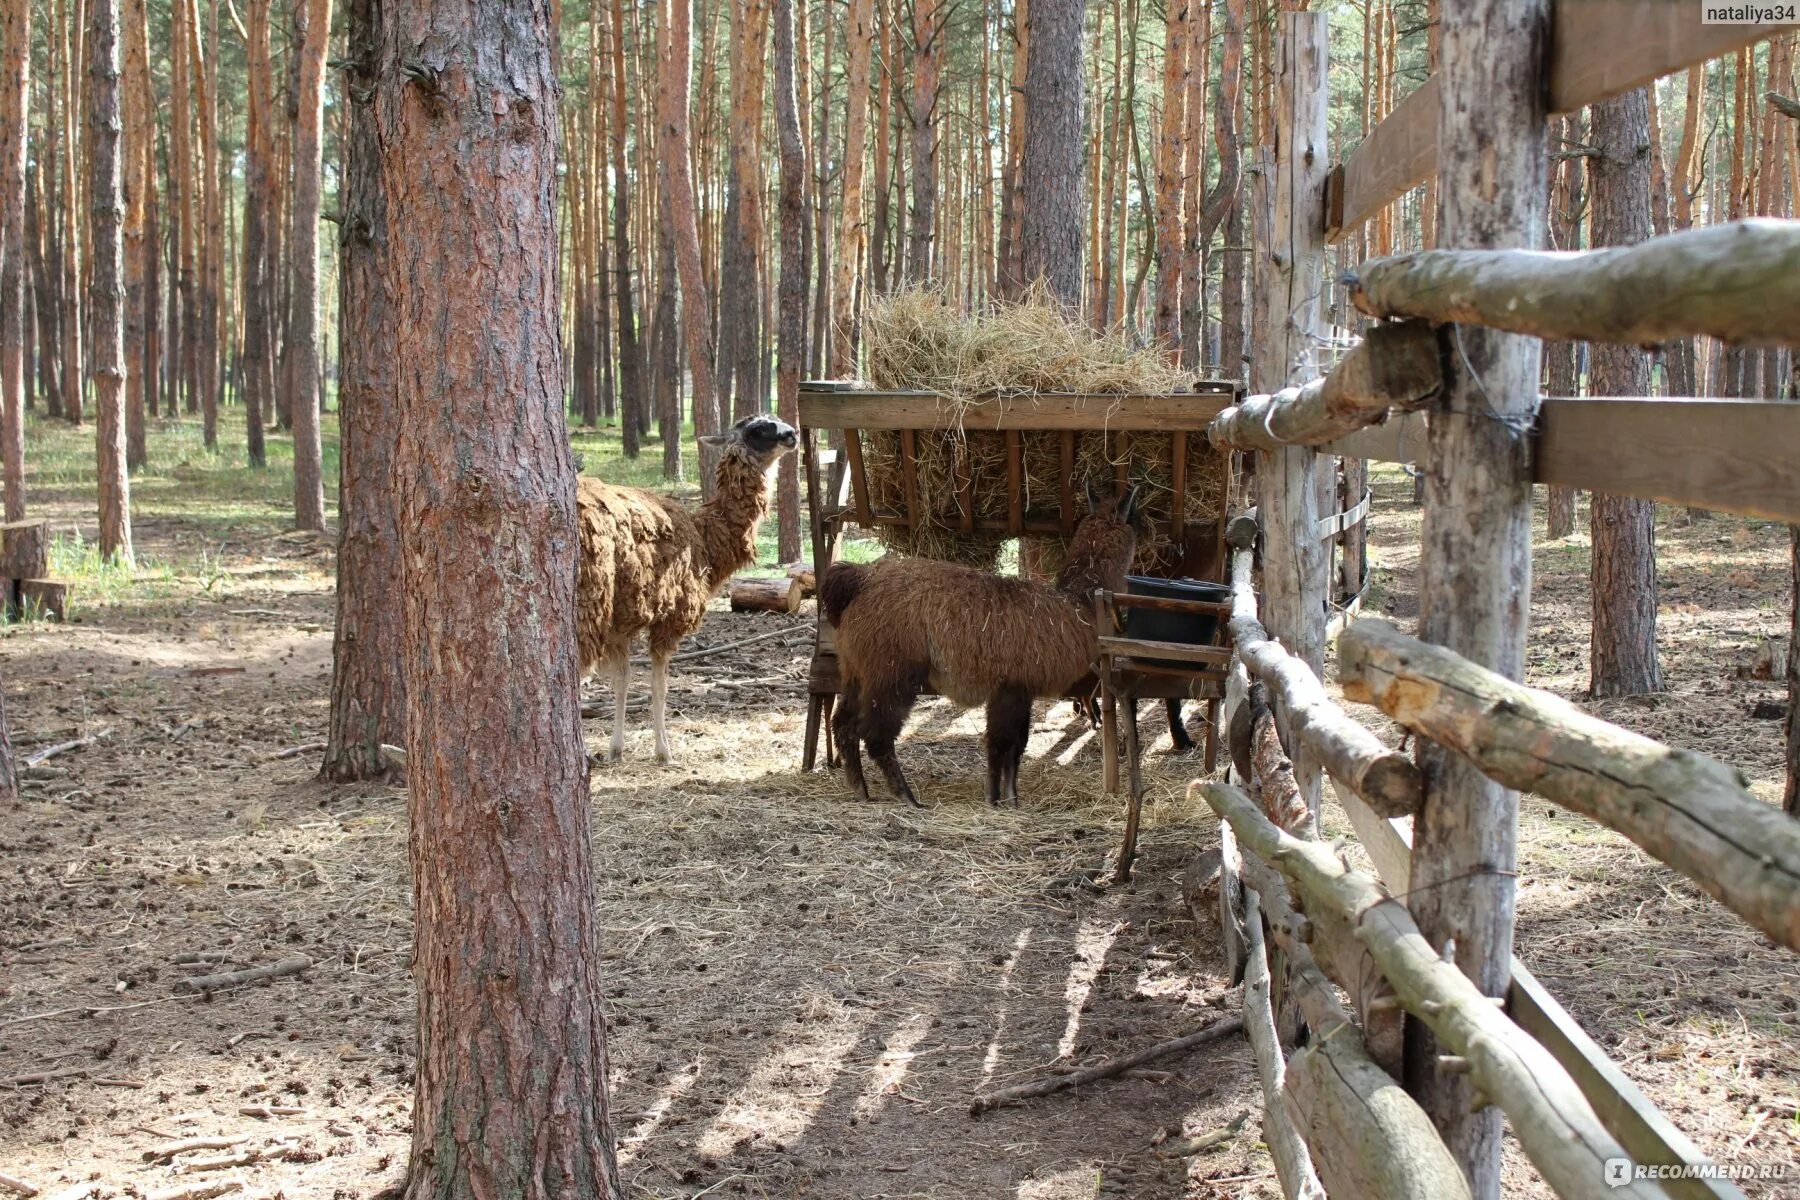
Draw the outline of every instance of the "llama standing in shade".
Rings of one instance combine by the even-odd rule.
[[[615,708],[608,758],[615,763],[622,758],[631,644],[640,633],[648,639],[652,670],[652,714],[657,762],[667,764],[670,758],[665,716],[669,663],[681,640],[700,626],[708,601],[722,589],[733,573],[754,561],[757,529],[769,508],[768,474],[779,458],[797,446],[797,431],[780,420],[761,415],[741,419],[727,433],[700,438],[701,443],[721,447],[714,496],[694,509],[654,493],[584,478],[579,481],[578,500],[581,549],[578,577],[578,638],[584,675],[604,665],[612,682]]]

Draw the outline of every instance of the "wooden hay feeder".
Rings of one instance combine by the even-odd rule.
[[[1226,574],[1224,527],[1230,482],[1230,458],[1212,449],[1204,434],[1208,422],[1242,395],[1235,381],[1201,381],[1191,393],[1145,395],[1033,394],[959,403],[931,391],[870,391],[832,381],[801,384],[799,409],[815,568],[820,574],[834,561],[845,525],[853,523],[900,551],[991,566],[1008,538],[1032,540],[1054,559],[1085,513],[1087,486],[1118,492],[1139,483],[1146,523],[1136,570],[1142,576],[1219,582]],[[1119,783],[1118,699],[1131,715],[1138,699],[1201,699],[1208,703],[1207,768],[1216,764],[1216,718],[1230,652],[1223,648],[1226,605],[1213,598],[1101,593],[1097,597],[1102,656],[1097,668],[1104,721],[1104,787],[1114,793]],[[840,686],[833,629],[820,618],[811,670],[802,769],[811,771]],[[1132,794],[1119,875],[1129,871],[1141,794],[1134,718],[1123,725]],[[1152,614],[1188,624],[1188,642],[1138,624]],[[820,431],[831,431],[842,451],[820,448]],[[834,750],[826,737],[826,764],[835,765]]]

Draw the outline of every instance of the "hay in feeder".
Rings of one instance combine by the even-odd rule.
[[[874,302],[862,320],[870,386],[884,390],[926,390],[938,393],[951,411],[950,429],[917,432],[913,457],[918,525],[881,525],[880,539],[898,551],[992,568],[1009,534],[965,526],[1008,518],[1006,437],[999,431],[963,428],[965,412],[984,399],[1035,393],[1154,394],[1186,390],[1188,378],[1168,366],[1157,352],[1133,345],[1121,331],[1100,334],[1070,315],[1041,288],[987,314],[965,315],[937,288],[911,288]],[[1080,431],[1074,448],[1073,492],[1112,491],[1122,464],[1130,481],[1140,486],[1140,510],[1148,522],[1135,567],[1153,573],[1171,569],[1179,559],[1179,533],[1173,529],[1173,438],[1160,432]],[[1056,523],[1062,490],[1062,438],[1058,432],[1025,432],[1020,439],[1024,524]],[[1188,438],[1184,519],[1191,523],[1218,520],[1226,506],[1226,460],[1197,433]],[[862,450],[870,502],[877,512],[905,512],[905,488],[899,432],[872,430],[862,433]],[[1041,542],[1040,563],[1060,560],[1061,536],[1027,533],[1027,540]],[[969,475],[968,512],[963,509],[958,466]]]

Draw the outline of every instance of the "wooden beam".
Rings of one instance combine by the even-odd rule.
[[[1253,395],[1221,413],[1208,428],[1207,435],[1215,448],[1237,450],[1275,450],[1287,446],[1306,445],[1317,446],[1385,419],[1390,409],[1409,410],[1419,408],[1435,397],[1443,384],[1438,335],[1427,322],[1400,322],[1375,326],[1326,376],[1270,394]]]
[[[1407,637],[1382,620],[1364,620],[1348,628],[1337,643],[1341,678],[1347,698],[1374,703],[1400,723],[1461,755],[1489,777],[1509,787],[1536,793],[1618,831],[1688,878],[1762,932],[1791,949],[1800,949],[1800,823],[1752,796],[1734,768],[1703,755],[1669,747],[1596,718],[1555,695],[1511,681],[1444,648]]]
[[[1023,511],[1023,482],[1022,437],[1020,430],[1008,429],[1004,433],[1007,477],[1007,532],[1015,537],[1024,532]]]
[[[1607,1159],[1630,1158],[1622,1144],[1609,1133],[1568,1072],[1540,1045],[1516,1025],[1461,972],[1433,951],[1403,904],[1384,892],[1370,876],[1346,868],[1328,846],[1293,837],[1269,822],[1242,791],[1225,784],[1196,782],[1193,789],[1231,826],[1241,844],[1287,876],[1303,898],[1309,916],[1330,909],[1346,918],[1382,969],[1407,1011],[1427,1024],[1483,1098],[1505,1112],[1522,1148],[1555,1192],[1567,1196],[1662,1197],[1668,1193],[1655,1181],[1631,1180],[1611,1188],[1604,1171]]]
[[[1410,757],[1390,749],[1330,699],[1313,670],[1271,638],[1258,620],[1251,580],[1252,553],[1242,550],[1235,552],[1232,560],[1233,615],[1229,625],[1235,654],[1253,675],[1267,683],[1287,711],[1290,731],[1331,776],[1390,816],[1413,813],[1421,802],[1421,779]]]
[[[1315,527],[1316,535],[1322,540],[1329,540],[1338,536],[1363,521],[1366,517],[1371,504],[1371,494],[1366,489],[1361,499],[1350,508],[1320,519]]]
[[[1422,461],[1426,451],[1426,415],[1422,412],[1395,414],[1385,422],[1369,426],[1320,447],[1321,452],[1375,462],[1414,463]]]
[[[798,402],[802,428],[1017,430],[1134,430],[1202,432],[1232,397],[1217,393],[1178,393],[1151,395],[1037,394],[991,398],[955,405],[936,392],[883,392],[869,391],[811,392],[802,389]]]
[[[867,528],[872,528],[874,523],[864,462],[862,452],[860,428],[850,427],[845,430],[845,448],[850,467],[853,494],[858,523]]]
[[[1331,216],[1330,241],[1354,230],[1404,193],[1425,182],[1437,170],[1437,126],[1440,103],[1437,77],[1432,76],[1399,103],[1386,118],[1377,124],[1333,176],[1328,204]]]
[[[1536,482],[1662,501],[1800,524],[1800,405],[1778,401],[1686,399],[1551,399],[1543,401],[1532,457],[1533,477]]]
[[[1567,1069],[1605,1124],[1639,1163],[1670,1165],[1708,1161],[1698,1148],[1642,1093],[1518,959],[1513,958],[1506,1010],[1519,1026],[1534,1037]],[[1410,889],[1410,821],[1383,819],[1351,792],[1334,787],[1335,795],[1390,894],[1405,895]],[[1664,1182],[1669,1194],[1682,1200],[1745,1200],[1743,1192],[1729,1181],[1710,1179],[1674,1179]]]
[[[1642,0],[1562,0],[1554,6],[1550,61],[1550,109],[1557,113],[1572,112],[1639,87],[1663,76],[1735,51],[1787,30],[1787,25],[1704,23],[1702,3],[1647,3]]]
[[[1072,536],[1077,520],[1076,499],[1074,485],[1077,432],[1064,429],[1059,434],[1059,521],[1063,537]],[[1178,507],[1181,503],[1180,490],[1177,486],[1175,503]],[[1177,433],[1178,441],[1182,435]]]
[[[1104,636],[1097,639],[1101,651],[1121,658],[1199,663],[1207,665],[1224,666],[1230,662],[1231,651],[1224,648],[1113,636]]]
[[[910,528],[918,528],[923,521],[918,505],[916,431],[908,429],[899,430],[905,525]]]
[[[1262,930],[1262,916],[1255,891],[1245,891],[1246,968],[1244,984],[1244,1029],[1253,1051],[1264,1100],[1263,1133],[1286,1200],[1326,1200],[1326,1194],[1316,1174],[1307,1149],[1281,1102],[1285,1066],[1271,1002],[1271,978]]]
[[[1555,340],[1650,345],[1703,334],[1743,345],[1780,346],[1792,343],[1800,326],[1800,220],[1754,218],[1661,236],[1635,245],[1596,250],[1558,252],[1509,248],[1422,251],[1364,262],[1349,280],[1350,297],[1358,309],[1371,317],[1418,317],[1440,324],[1454,322]]]

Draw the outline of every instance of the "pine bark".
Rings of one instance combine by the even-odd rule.
[[[294,272],[286,344],[290,357],[289,384],[294,451],[295,528],[323,533],[325,526],[320,419],[320,389],[318,315],[319,226],[321,209],[323,78],[331,21],[331,0],[297,0],[295,11],[296,31],[299,35],[298,120],[295,125],[293,188],[289,249]]]
[[[632,273],[630,185],[626,156],[627,112],[623,0],[611,0],[611,99],[610,146],[613,176],[612,209],[614,270],[613,293],[618,309],[618,371],[621,397],[620,412],[623,450],[628,458],[636,459],[646,425],[647,400],[644,357],[636,316]]]
[[[148,17],[146,0],[125,0],[121,14],[124,50],[122,171],[125,207],[122,252],[124,256],[125,302],[124,324],[126,461],[128,469],[142,468],[147,462],[145,403],[150,358],[149,347],[155,320],[155,298],[148,281],[154,250],[147,235],[150,195],[155,185],[153,98],[148,59]]]
[[[780,157],[780,253],[777,411],[782,420],[798,427],[797,387],[805,355],[805,316],[808,268],[805,240],[807,163],[795,89],[794,0],[775,0],[773,20],[774,97]],[[779,556],[783,562],[797,561],[801,555],[799,483],[794,454],[783,457],[777,492]]]
[[[206,55],[199,24],[199,0],[192,0],[188,21],[189,49],[195,87],[199,156],[195,166],[197,191],[196,272],[195,385],[199,398],[204,444],[209,448],[217,446],[220,363],[220,326],[223,225],[222,180],[216,118],[217,0],[214,4],[213,55]]]
[[[658,249],[658,299],[655,313],[653,354],[655,405],[662,448],[663,475],[666,480],[679,481],[683,478],[681,390],[682,386],[680,312],[677,300],[679,294],[676,257],[667,189],[658,188],[658,220],[655,227]]]
[[[1596,494],[1591,499],[1593,603],[1590,690],[1595,697],[1634,695],[1662,690],[1655,640],[1657,596],[1653,501]],[[1651,237],[1648,91],[1641,88],[1592,107],[1592,240],[1596,247],[1637,244]],[[1650,388],[1649,357],[1640,347],[1599,342],[1591,346],[1590,390],[1592,395],[1648,396]]]
[[[770,0],[735,0],[731,91],[729,184],[731,200],[723,254],[723,275],[719,285],[721,333],[718,370],[722,384],[720,420],[721,429],[735,419],[766,409],[767,396],[759,394],[762,288],[761,266],[758,252],[764,237],[761,156]],[[838,309],[847,317],[848,307]]]
[[[689,158],[689,96],[691,76],[691,0],[661,0],[664,18],[659,27],[658,145],[660,186],[667,208],[666,215],[679,281],[688,369],[692,384],[695,433],[702,436],[717,432],[717,403],[711,340],[712,320],[696,216],[694,184]],[[710,496],[713,485],[712,458],[702,444],[700,478],[703,495]],[[667,436],[679,437],[679,420]],[[679,376],[675,390],[679,405]],[[675,281],[665,277],[664,287]]]
[[[192,0],[171,0],[171,36],[170,49],[172,92],[171,115],[172,124],[170,176],[175,182],[177,215],[175,284],[179,301],[171,306],[172,346],[176,351],[175,368],[176,387],[172,388],[171,402],[190,415],[199,413],[198,367],[199,359],[199,307],[197,261],[200,197],[196,194],[199,172],[194,156],[192,122],[193,90],[190,24],[194,21]]]
[[[847,98],[840,219],[833,285],[834,307],[840,316],[832,332],[828,376],[835,379],[850,378],[854,373],[857,286],[865,258],[867,235],[864,194],[864,161],[867,150],[872,65],[874,0],[851,0],[848,11],[846,33]]]
[[[1800,817],[1800,525],[1790,527],[1790,638],[1786,678],[1787,710],[1785,727],[1786,757],[1786,782],[1784,796],[1784,809],[1789,815]]]
[[[1165,355],[1178,364],[1182,356],[1183,209],[1187,82],[1191,56],[1188,45],[1189,10],[1192,4],[1202,0],[1168,0],[1165,29],[1165,53],[1163,71],[1163,106],[1158,140],[1156,214],[1157,281],[1155,291],[1155,338]]]
[[[383,0],[349,0],[345,6],[346,48],[345,95],[350,105],[341,184],[342,221],[338,264],[340,463],[337,599],[331,700],[321,778],[341,782],[373,778],[386,772],[381,745],[405,745],[406,688],[403,669],[402,572],[394,434],[398,421],[395,317],[384,283],[392,256],[374,108]]]
[[[88,310],[91,323],[90,368],[95,390],[99,516],[99,547],[102,559],[129,566],[133,561],[124,419],[125,368],[123,322],[124,286],[122,236],[123,213],[120,81],[119,0],[86,0],[89,22],[86,49],[89,57],[88,128],[89,197],[91,228]]]
[[[25,518],[25,495],[23,469],[25,397],[28,389],[25,310],[27,269],[26,206],[26,119],[29,91],[32,0],[0,0],[0,476],[3,480],[5,521],[17,521]],[[11,766],[10,743],[0,746],[0,787],[7,782],[2,772]],[[5,737],[3,717],[0,713],[0,740]]]
[[[938,0],[914,0],[913,12],[912,127],[911,164],[912,210],[910,215],[907,275],[910,282],[919,283],[933,279],[937,268],[934,243],[938,181],[937,161],[938,123],[937,106],[942,64],[941,35],[943,31]],[[1079,62],[1079,20],[1076,24],[1077,58]]]
[[[76,5],[61,4],[65,18],[59,39],[61,54],[62,191],[59,214],[61,221],[61,261],[63,418],[76,425],[82,424],[85,405],[87,369],[84,340],[86,330],[83,297],[83,249],[86,243],[84,222],[79,218],[85,206],[81,176],[82,147],[77,139],[82,92],[78,80],[81,72],[79,0]]]
[[[243,338],[240,349],[248,459],[252,467],[266,466],[265,421],[274,406],[275,381],[273,275],[269,234],[273,217],[274,159],[271,104],[272,71],[270,44],[270,0],[246,0],[247,106],[242,285],[244,300]],[[366,90],[371,84],[367,81],[357,85]]]
[[[1246,379],[1250,345],[1244,283],[1249,255],[1244,200],[1241,194],[1241,153],[1238,141],[1239,118],[1243,101],[1242,65],[1245,15],[1245,0],[1224,0],[1219,92],[1215,112],[1215,142],[1220,158],[1219,177],[1205,198],[1195,234],[1194,254],[1210,244],[1214,232],[1224,223],[1225,243],[1221,265],[1219,366],[1226,378]]]
[[[556,221],[557,91],[549,46],[555,34],[546,0],[482,0],[448,8],[423,0],[385,4],[376,115],[391,256],[383,278],[394,301],[395,459],[403,559],[409,804],[412,831],[418,1036],[408,1200],[505,1195],[529,1200],[621,1194],[608,1114],[607,1055],[575,630],[577,537],[574,466],[561,407]]]
[[[1083,90],[1082,25],[1085,5],[1079,0],[1033,0],[1031,11],[1031,48],[1026,70],[1024,129],[1021,166],[1020,250],[1023,279],[1029,284],[1042,278],[1052,296],[1071,308],[1080,306],[1082,260]]]

